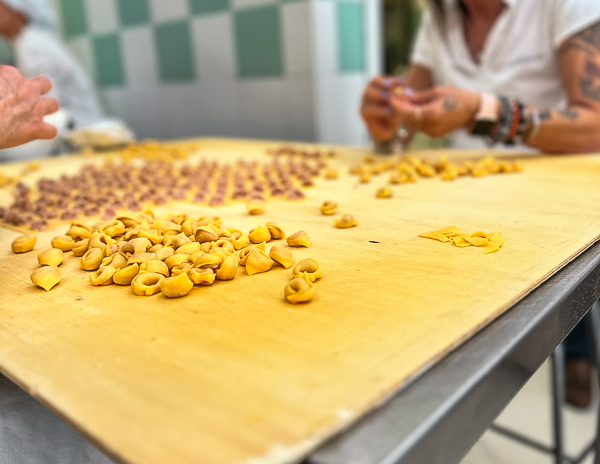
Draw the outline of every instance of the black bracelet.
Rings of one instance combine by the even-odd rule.
[[[519,111],[519,116],[520,120],[516,136],[515,137],[515,144],[523,144],[523,137],[525,129],[527,125],[527,120],[525,110],[525,105],[521,101],[517,100]]]
[[[501,111],[496,133],[491,140],[492,144],[496,144],[500,142],[506,143],[508,138],[514,117],[511,103],[509,98],[502,95],[499,99],[501,107]]]

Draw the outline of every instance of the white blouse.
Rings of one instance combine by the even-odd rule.
[[[446,0],[445,35],[440,31],[432,11],[426,11],[414,46],[412,61],[431,70],[434,85],[458,87],[476,92],[485,92],[517,98],[527,104],[542,109],[552,108],[565,109],[567,100],[566,93],[559,70],[557,50],[564,41],[600,20],[600,0],[503,0],[507,5],[490,32],[480,58],[480,63],[475,63],[470,54],[465,38],[461,12],[458,0]],[[473,137],[463,130],[451,135],[452,145],[457,148],[482,149],[486,146],[481,138]]]

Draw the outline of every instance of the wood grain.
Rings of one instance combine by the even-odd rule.
[[[162,296],[135,297],[127,287],[92,287],[72,255],[61,267],[63,281],[49,293],[34,287],[28,277],[36,267],[36,253],[12,255],[9,245],[17,233],[0,228],[0,370],[114,456],[130,463],[290,463],[379,403],[414,376],[489,323],[600,236],[600,155],[531,158],[522,174],[460,179],[452,183],[430,178],[411,185],[394,186],[394,199],[375,199],[375,190],[386,183],[388,175],[376,178],[370,185],[359,185],[346,169],[366,153],[348,148],[335,163],[343,170],[339,181],[318,180],[307,199],[298,203],[271,202],[264,217],[248,217],[243,203],[217,209],[177,204],[170,209],[200,215],[216,212],[227,225],[248,229],[268,220],[278,221],[288,233],[306,229],[314,246],[293,252],[296,259],[312,257],[320,262],[324,274],[311,305],[293,306],[283,302],[283,289],[292,272],[281,268],[249,278],[241,268],[235,280],[197,289],[184,299],[168,300]],[[450,225],[469,231],[502,232],[506,242],[500,253],[482,256],[480,247],[463,249],[416,237],[421,233]],[[200,155],[230,159],[263,157],[265,143],[203,141]],[[333,217],[318,214],[323,200],[338,201],[341,213],[353,213],[361,226],[346,230],[333,229]],[[46,162],[42,174],[55,175],[78,164],[71,157]],[[42,251],[63,228],[39,234],[36,251]],[[468,153],[448,153],[452,156],[473,156]]]

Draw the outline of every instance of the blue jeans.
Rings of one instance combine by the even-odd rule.
[[[589,343],[587,330],[585,322],[582,320],[572,331],[567,337],[564,342],[566,358],[581,358],[589,360],[591,359],[591,348]]]

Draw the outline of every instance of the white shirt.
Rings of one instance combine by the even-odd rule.
[[[600,0],[503,0],[507,6],[492,28],[480,57],[480,64],[473,61],[466,43],[460,7],[457,0],[446,0],[446,37],[438,28],[433,11],[426,12],[414,46],[412,61],[431,70],[434,85],[458,87],[476,92],[485,92],[517,98],[526,104],[542,109],[556,108],[564,109],[567,103],[566,92],[559,72],[557,49],[563,42],[600,20]],[[484,149],[486,143],[480,138],[471,136],[464,131],[458,131],[451,136],[453,146],[457,148],[474,149]]]

